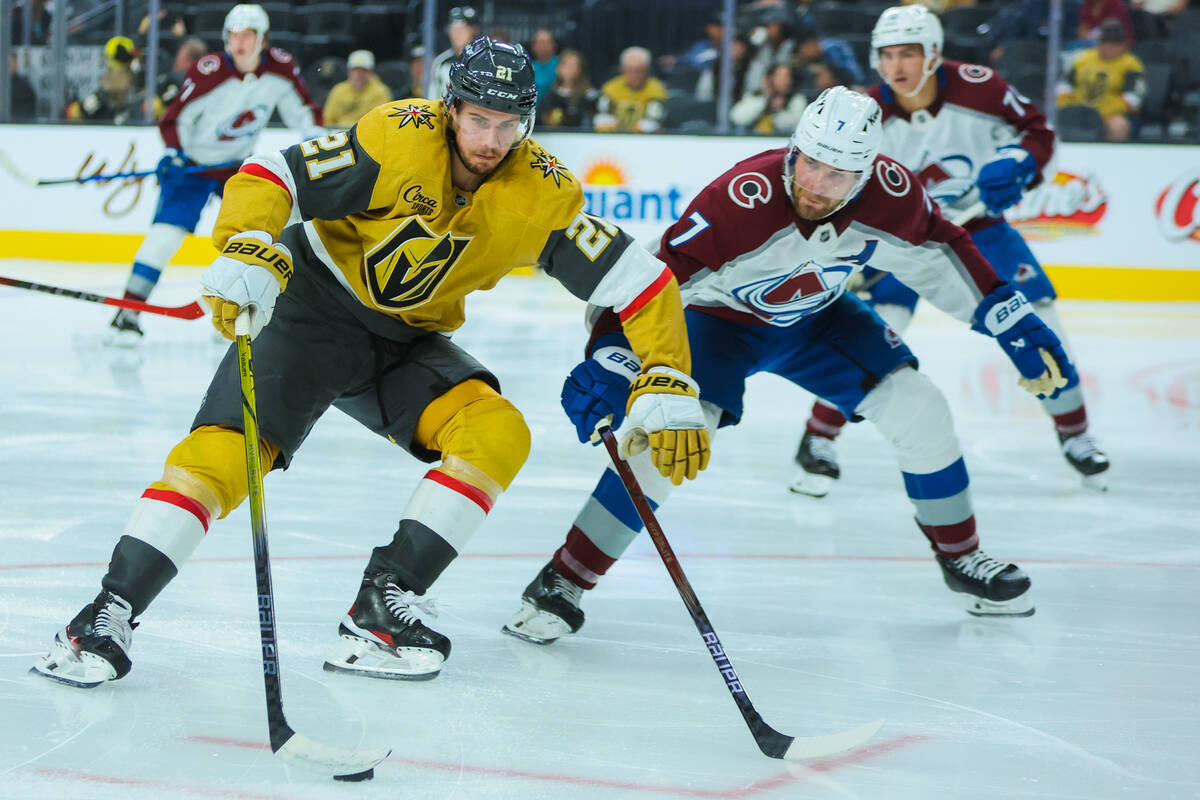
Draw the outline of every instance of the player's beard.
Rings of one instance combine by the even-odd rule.
[[[799,217],[808,221],[817,221],[831,215],[841,201],[831,199],[806,190],[793,188],[793,207]]]

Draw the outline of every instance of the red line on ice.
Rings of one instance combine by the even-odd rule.
[[[507,778],[678,796],[736,800],[767,792],[788,784],[799,783],[818,773],[829,773],[846,766],[852,766],[904,747],[924,741],[930,738],[922,735],[908,735],[854,750],[839,756],[796,765],[794,772],[787,772],[740,787],[712,790],[654,785],[572,775],[467,765],[457,762],[442,762],[391,755],[386,760],[417,768],[447,772],[494,776]],[[201,736],[187,736],[184,741],[259,750],[269,749],[266,743],[221,737]]]

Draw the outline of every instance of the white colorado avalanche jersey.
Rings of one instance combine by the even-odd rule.
[[[1039,176],[1051,160],[1055,145],[1055,136],[1041,111],[989,67],[945,60],[933,77],[938,83],[938,93],[933,105],[909,115],[896,103],[894,94],[886,84],[878,84],[868,92],[882,107],[884,138],[881,152],[898,161],[918,176],[922,184],[951,218],[972,205],[977,198],[970,191],[976,181],[980,167],[995,156],[997,147],[1019,145],[1031,153],[1037,165]],[[982,227],[993,222],[993,218],[981,218],[969,228]]]
[[[681,287],[685,304],[691,309],[747,324],[789,326],[827,307],[843,293],[850,276],[868,266],[890,272],[948,314],[969,322],[980,300],[1001,282],[964,230],[946,220],[910,171],[885,156],[877,157],[872,174],[857,198],[824,220],[811,222],[798,217],[783,183],[785,148],[767,151],[740,162],[701,191],[678,220],[664,233],[658,255],[673,271]]]
[[[263,53],[259,67],[254,73],[243,75],[235,69],[228,55],[223,52],[206,54],[193,65],[175,98],[158,124],[165,145],[178,149],[196,164],[240,162],[252,153],[261,132],[277,108],[285,124],[305,140],[323,134],[320,108],[314,102],[291,55],[280,48],[271,48]],[[237,164],[220,172],[227,176],[236,171]]]

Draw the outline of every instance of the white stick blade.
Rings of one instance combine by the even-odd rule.
[[[285,760],[328,772],[335,775],[343,775],[359,773],[373,768],[381,762],[390,754],[391,750],[380,748],[360,750],[350,750],[328,746],[300,734],[293,734],[276,753]]]
[[[855,748],[871,739],[880,729],[884,723],[884,719],[879,719],[854,729],[840,733],[813,737],[796,737],[783,756],[785,760],[806,760],[824,757]]]
[[[12,177],[28,186],[36,187],[38,184],[37,178],[28,174],[22,169],[6,154],[0,150],[0,170],[9,173]]]

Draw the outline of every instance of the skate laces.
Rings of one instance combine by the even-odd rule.
[[[429,617],[437,617],[439,612],[434,598],[430,597],[422,600],[420,596],[410,590],[402,590],[395,584],[388,583],[384,591],[384,600],[389,611],[398,619],[408,625],[418,624],[422,621],[419,612]]]
[[[836,463],[836,452],[833,440],[822,436],[810,435],[808,441],[808,450],[814,461],[825,461],[831,463]]]
[[[578,608],[580,601],[583,589],[579,586],[555,570],[552,570],[553,574],[553,582],[548,594],[562,596],[574,606]]]
[[[972,553],[953,559],[953,564],[966,576],[986,582],[994,577],[1008,567],[1008,564],[993,559],[980,549],[976,549]]]
[[[121,597],[110,593],[97,613],[92,625],[94,635],[109,637],[124,650],[128,650],[131,643],[132,629],[130,622],[132,608],[130,604]]]
[[[1086,432],[1066,439],[1062,443],[1063,452],[1078,460],[1083,461],[1104,456],[1093,438]]]

